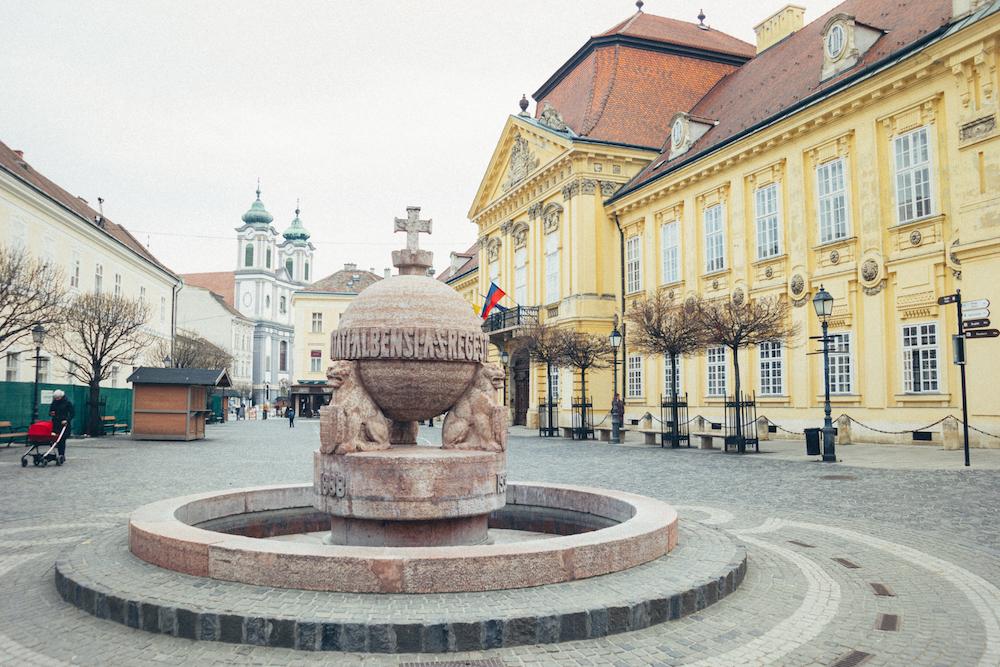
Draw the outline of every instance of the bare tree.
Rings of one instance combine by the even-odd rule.
[[[532,361],[546,364],[546,401],[549,408],[549,428],[553,428],[551,410],[552,402],[550,377],[552,366],[560,366],[563,361],[563,346],[560,331],[552,325],[541,323],[534,323],[523,328],[514,340],[515,354],[526,352]]]
[[[0,353],[30,335],[32,328],[40,324],[47,329],[49,334],[56,336],[63,317],[62,307],[66,299],[65,274],[50,263],[28,257],[24,251],[0,245]]]
[[[132,365],[153,343],[154,335],[144,329],[149,317],[149,305],[139,300],[126,299],[105,293],[92,292],[78,295],[66,306],[64,332],[56,344],[57,356],[69,363],[69,374],[89,386],[90,402],[88,421],[88,433],[92,436],[103,436],[103,426],[100,421],[99,406],[100,382],[111,377],[112,369],[117,365]]]
[[[586,403],[586,372],[590,369],[602,369],[608,367],[614,352],[607,337],[600,334],[590,334],[577,331],[563,330],[560,337],[561,355],[564,364],[573,367],[581,372],[581,389],[584,403]]]
[[[668,392],[672,399],[676,401],[677,358],[697,355],[704,350],[707,341],[706,330],[699,317],[697,299],[692,298],[682,303],[670,298],[660,291],[656,291],[650,296],[641,297],[633,302],[625,317],[632,325],[632,344],[642,352],[652,355],[664,355],[670,362],[672,382]]]
[[[738,350],[766,342],[779,342],[786,346],[799,336],[801,327],[790,319],[787,301],[776,296],[752,299],[745,303],[736,303],[730,299],[720,299],[699,302],[698,307],[699,316],[709,344],[725,346],[731,352],[734,370],[734,400],[739,402],[741,394]],[[736,419],[736,432],[739,452],[745,451],[745,443],[742,437],[742,424]]]
[[[194,333],[185,331],[178,331],[174,338],[172,347],[169,341],[161,341],[154,358],[164,358],[169,354],[171,358],[171,366],[177,368],[221,369],[231,370],[232,358],[226,351]]]

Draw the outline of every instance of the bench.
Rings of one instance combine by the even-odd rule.
[[[15,439],[21,438],[25,438],[26,441],[28,433],[26,429],[22,431],[25,427],[18,427],[16,431],[11,425],[11,421],[0,421],[0,440],[6,440],[6,446],[8,447],[13,443]]]
[[[724,432],[717,432],[709,431],[707,432],[690,432],[689,437],[693,439],[697,438],[699,445],[699,449],[715,449],[713,441],[714,438],[718,437],[724,440],[725,436]]]
[[[657,444],[657,436],[661,434],[661,429],[638,429],[644,436],[644,444]]]
[[[107,434],[108,429],[111,428],[111,435],[115,435],[121,428],[121,432],[125,433],[129,432],[128,423],[116,423],[117,421],[115,416],[106,416],[101,418],[104,428],[105,434]]]

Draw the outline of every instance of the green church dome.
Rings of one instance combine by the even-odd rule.
[[[259,187],[256,192],[257,198],[250,208],[241,218],[245,223],[253,225],[269,225],[274,219],[272,215],[266,211],[263,204],[260,200],[260,192]]]
[[[308,240],[310,236],[309,232],[303,226],[299,218],[300,209],[297,207],[295,212],[296,216],[287,230],[283,233],[283,237],[288,240],[295,242],[304,242]]]

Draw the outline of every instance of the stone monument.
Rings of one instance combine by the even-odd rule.
[[[321,410],[321,446],[314,459],[314,507],[332,516],[329,544],[360,546],[437,546],[487,543],[487,514],[505,506],[507,414],[496,398],[503,381],[503,371],[488,361],[488,340],[469,304],[454,290],[427,275],[433,254],[418,247],[418,233],[432,233],[432,220],[419,220],[419,207],[407,207],[407,219],[396,218],[394,230],[407,232],[407,248],[391,253],[400,274],[365,288],[346,310],[331,337],[331,365],[326,374],[334,388],[330,405]],[[417,446],[418,422],[445,413],[441,448]]]

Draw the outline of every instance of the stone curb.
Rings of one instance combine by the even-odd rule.
[[[381,623],[369,621],[341,622],[234,614],[162,604],[139,598],[126,598],[85,579],[70,566],[65,555],[56,560],[55,585],[63,600],[94,616],[148,632],[191,639],[315,651],[338,651],[364,653],[437,653],[474,651],[591,639],[642,629],[693,614],[733,593],[741,584],[747,572],[746,549],[738,544],[736,558],[725,566],[718,576],[691,583],[682,589],[659,593],[645,599],[625,600],[615,604],[559,614],[531,615],[515,618],[481,618],[459,623],[445,619],[431,623]]]

